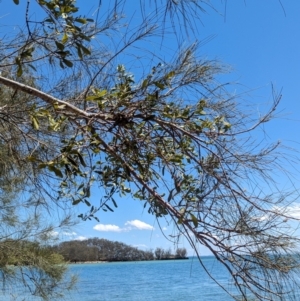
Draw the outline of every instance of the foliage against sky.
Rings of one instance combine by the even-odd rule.
[[[93,16],[99,16],[99,29],[94,29],[92,20],[71,15],[76,12],[72,2],[62,11],[46,1],[40,1],[52,16],[42,23],[37,23],[41,15],[28,14],[27,27],[18,37],[2,47],[3,70],[13,63],[16,73],[2,74],[1,81],[5,86],[36,96],[37,100],[23,126],[17,125],[20,130],[26,129],[24,139],[33,145],[27,159],[42,172],[38,179],[44,181],[39,187],[59,204],[60,200],[69,200],[74,206],[87,205],[89,212],[80,214],[83,219],[95,217],[97,210],[111,211],[126,199],[126,216],[132,209],[131,197],[143,200],[145,211],[154,214],[164,228],[169,215],[180,232],[185,233],[192,244],[195,240],[208,248],[225,264],[229,255],[235,259],[235,268],[241,273],[233,278],[237,284],[246,283],[250,289],[248,280],[258,281],[249,269],[241,269],[240,252],[254,256],[258,265],[265,268],[266,276],[275,277],[270,271],[277,264],[261,258],[261,245],[269,252],[290,251],[292,239],[285,230],[285,219],[292,219],[288,205],[298,196],[285,193],[277,184],[278,178],[288,183],[285,171],[290,172],[286,167],[292,161],[276,161],[283,153],[276,152],[278,144],[266,140],[262,132],[252,134],[251,129],[271,129],[266,124],[279,104],[282,95],[269,88],[270,111],[255,108],[250,109],[249,100],[243,88],[236,94],[220,74],[223,69],[212,59],[200,57],[201,49],[193,41],[194,37],[201,34],[200,21],[207,21],[202,11],[198,9],[198,18],[182,19],[173,18],[176,22],[170,24],[161,9],[148,14],[149,7],[143,7],[144,19],[134,17],[141,12],[140,8],[128,19],[122,19],[123,15],[115,10],[123,7],[114,7],[112,13],[95,12]],[[241,56],[239,47],[228,38],[222,43],[216,43],[221,50],[234,49],[237,57]],[[36,88],[20,85],[19,79],[28,74],[35,74]],[[253,78],[259,77],[264,62],[255,65],[250,59],[252,52],[242,59],[254,66]],[[227,4],[224,17],[219,19],[224,27],[230,20],[230,8]],[[179,28],[180,32],[173,36],[174,41],[168,45],[172,32]],[[158,19],[165,21],[163,28],[156,28]],[[95,230],[109,228],[104,226],[96,225]],[[122,229],[112,223],[110,229]],[[49,139],[53,144],[43,143],[43,139]],[[99,200],[93,203],[95,192]],[[131,26],[141,24],[135,31]],[[74,27],[73,21],[83,27]],[[281,6],[275,11],[284,12]],[[169,1],[176,10],[176,3]],[[260,26],[255,34],[260,35]],[[123,13],[131,12],[127,7]],[[246,31],[240,33],[247,38]],[[190,25],[198,30],[191,31]],[[129,217],[123,224],[130,223]],[[181,47],[176,46],[175,41],[180,43]],[[2,41],[8,43],[9,37]],[[94,182],[98,188],[92,188]]]

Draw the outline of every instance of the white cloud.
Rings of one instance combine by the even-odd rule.
[[[75,232],[63,232],[63,235],[68,236],[75,236],[78,234]]]
[[[276,213],[279,216],[283,216],[281,217],[286,219],[283,221],[288,221],[288,218],[295,219],[299,219],[300,221],[300,204],[295,204],[285,207],[283,207],[275,206],[271,208],[271,213],[268,213],[264,215],[253,218],[254,220],[263,221],[269,220],[275,216]]]
[[[79,241],[85,240],[89,239],[88,238],[84,236],[79,236],[75,239],[77,240],[81,240]]]
[[[136,244],[134,245],[133,246],[133,247],[142,248],[147,248],[148,246],[144,244]]]
[[[291,217],[291,218],[300,219],[300,205],[298,204],[297,204],[290,206],[286,207],[283,211],[285,215]]]
[[[57,237],[59,234],[59,232],[55,231],[51,231],[50,230],[49,235],[53,237]]]
[[[125,224],[125,226],[129,226],[134,227],[140,230],[154,230],[154,227],[150,225],[139,220],[133,220],[131,221],[127,221]]]
[[[262,221],[269,220],[271,218],[270,214],[265,214],[267,215],[253,217],[252,220],[257,221]]]
[[[162,227],[163,232],[164,231],[167,231],[169,229],[166,227]]]
[[[93,229],[102,232],[125,232],[133,230],[154,230],[154,227],[146,223],[139,220],[131,220],[133,221],[128,221],[125,223],[125,227],[122,228],[116,225],[108,224],[98,224],[93,227]]]
[[[101,232],[120,232],[125,230],[116,225],[106,224],[107,225],[103,224],[98,224],[94,226],[93,229]]]

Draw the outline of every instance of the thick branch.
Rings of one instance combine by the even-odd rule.
[[[0,83],[1,83],[6,86],[23,92],[27,94],[32,95],[43,100],[47,103],[52,105],[56,105],[65,106],[65,110],[69,111],[81,116],[88,117],[92,117],[96,115],[94,114],[88,113],[65,101],[56,98],[37,89],[29,86],[7,78],[0,76]]]

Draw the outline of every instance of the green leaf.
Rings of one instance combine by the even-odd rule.
[[[62,62],[61,60],[59,63],[59,64],[62,69],[66,68],[65,67],[63,63]]]
[[[42,163],[38,165],[38,169],[42,169],[48,166],[47,163]]]
[[[18,65],[17,76],[20,77],[23,73],[23,72],[21,64]]]
[[[66,105],[62,104],[64,105],[57,105],[56,104],[55,109],[62,110],[66,108]]]
[[[68,67],[73,67],[73,63],[70,61],[66,59],[62,59],[63,63]]]
[[[231,128],[231,124],[227,122],[224,122],[224,128],[225,132],[229,130]]]
[[[63,180],[60,184],[61,187],[68,187],[68,183],[64,181]]]
[[[16,5],[20,4],[19,3],[19,0],[13,0]]]
[[[166,76],[167,79],[169,79],[175,76],[175,71],[170,71],[172,72],[169,72]]]
[[[186,213],[186,208],[181,208],[179,211],[179,212],[184,218],[185,211]]]
[[[31,116],[32,121],[32,125],[34,129],[38,130],[39,128],[39,124],[37,118],[35,116]]]
[[[86,197],[90,197],[90,186],[87,186],[85,190]]]
[[[99,97],[95,95],[91,95],[87,97],[86,98],[87,101],[91,101],[98,100]]]
[[[88,21],[84,18],[76,18],[75,21],[76,22],[83,24],[86,24],[87,22]]]
[[[61,42],[64,44],[68,41],[68,36],[65,32],[62,38]]]
[[[96,95],[97,93],[97,97],[102,97],[107,94],[107,90],[100,90],[102,91],[97,91]]]
[[[83,57],[81,50],[81,48],[79,47],[77,47],[77,50],[78,56],[81,60]]]
[[[84,200],[86,205],[89,206],[91,206],[90,202],[86,200]]]
[[[199,227],[198,226],[198,219],[195,217],[196,216],[191,213],[190,214],[191,218],[195,228]]]
[[[142,84],[142,89],[145,89],[148,85],[149,82],[148,79],[145,79]]]
[[[87,48],[82,45],[80,45],[80,47],[84,53],[86,55],[90,55],[91,53],[91,51]]]
[[[57,177],[63,178],[63,175],[61,171],[57,168],[53,166],[48,166],[48,169],[53,172],[54,172]]]
[[[31,162],[36,162],[37,160],[38,159],[34,156],[31,156],[27,157],[27,160]]]
[[[86,164],[81,154],[78,152],[77,154],[79,159],[82,166],[86,167]]]
[[[155,86],[156,86],[162,90],[165,89],[165,85],[159,82],[154,82]]]
[[[175,189],[174,187],[170,192],[168,198],[168,202],[170,202],[173,197],[173,192]]]
[[[81,183],[77,190],[78,191],[82,188],[84,187],[84,183]]]
[[[58,50],[63,51],[65,47],[62,43],[55,41],[55,42],[57,49],[60,49]]]
[[[59,178],[63,178],[63,174],[62,173],[59,169],[55,169],[54,171],[56,176],[61,177]]]
[[[80,203],[81,201],[81,199],[76,199],[78,200],[73,200],[72,205],[76,205]]]
[[[118,207],[116,201],[115,202],[114,198],[111,198],[113,203],[116,208]]]
[[[106,204],[104,204],[105,207],[112,212],[114,212],[113,209]],[[104,210],[104,209],[103,208],[103,210]]]
[[[131,189],[130,188],[125,186],[126,185],[121,184],[122,191],[129,193],[131,192]]]

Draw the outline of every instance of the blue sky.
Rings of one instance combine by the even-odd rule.
[[[240,102],[251,102],[255,112],[264,111],[272,101],[272,84],[278,92],[282,89],[283,97],[278,110],[278,117],[264,128],[267,134],[264,138],[271,142],[281,140],[285,145],[300,150],[299,122],[300,104],[299,96],[300,92],[300,0],[263,1],[259,0],[233,1],[211,1],[217,11],[208,8],[206,13],[201,15],[197,23],[197,33],[188,37],[181,36],[180,41],[181,45],[188,45],[196,39],[203,41],[200,51],[204,58],[216,59],[229,68],[231,72],[220,77],[221,81],[235,83],[232,93],[241,94]],[[161,230],[154,217],[148,214],[143,207],[143,203],[132,200],[129,196],[118,200],[118,206],[114,213],[108,212],[102,212],[98,214],[100,222],[92,221],[81,223],[68,233],[61,233],[64,238],[81,239],[91,237],[96,237],[125,242],[131,245],[146,249],[161,247],[174,249],[174,244],[165,238],[177,233],[174,225],[164,220],[160,220]],[[0,35],[8,29],[3,24],[18,25],[24,12],[24,6],[15,7],[12,0],[5,0],[0,3]],[[152,52],[162,55],[166,60],[178,50],[177,38],[166,35],[163,40],[156,38],[141,46],[150,48]],[[132,26],[140,21],[135,5],[130,5],[125,9]],[[79,4],[84,5],[85,10],[92,13],[98,1],[86,1],[80,0]],[[96,205],[99,200],[101,192],[95,190],[92,199]],[[192,250],[185,240],[181,240],[179,246],[185,246],[192,255]],[[210,253],[200,246],[200,251],[203,256]],[[296,186],[298,177],[296,168],[294,171]],[[129,67],[135,66],[135,62],[128,60]],[[278,177],[283,186],[286,179]],[[293,207],[293,212],[298,214],[298,207]],[[135,0],[128,0],[132,4]]]

